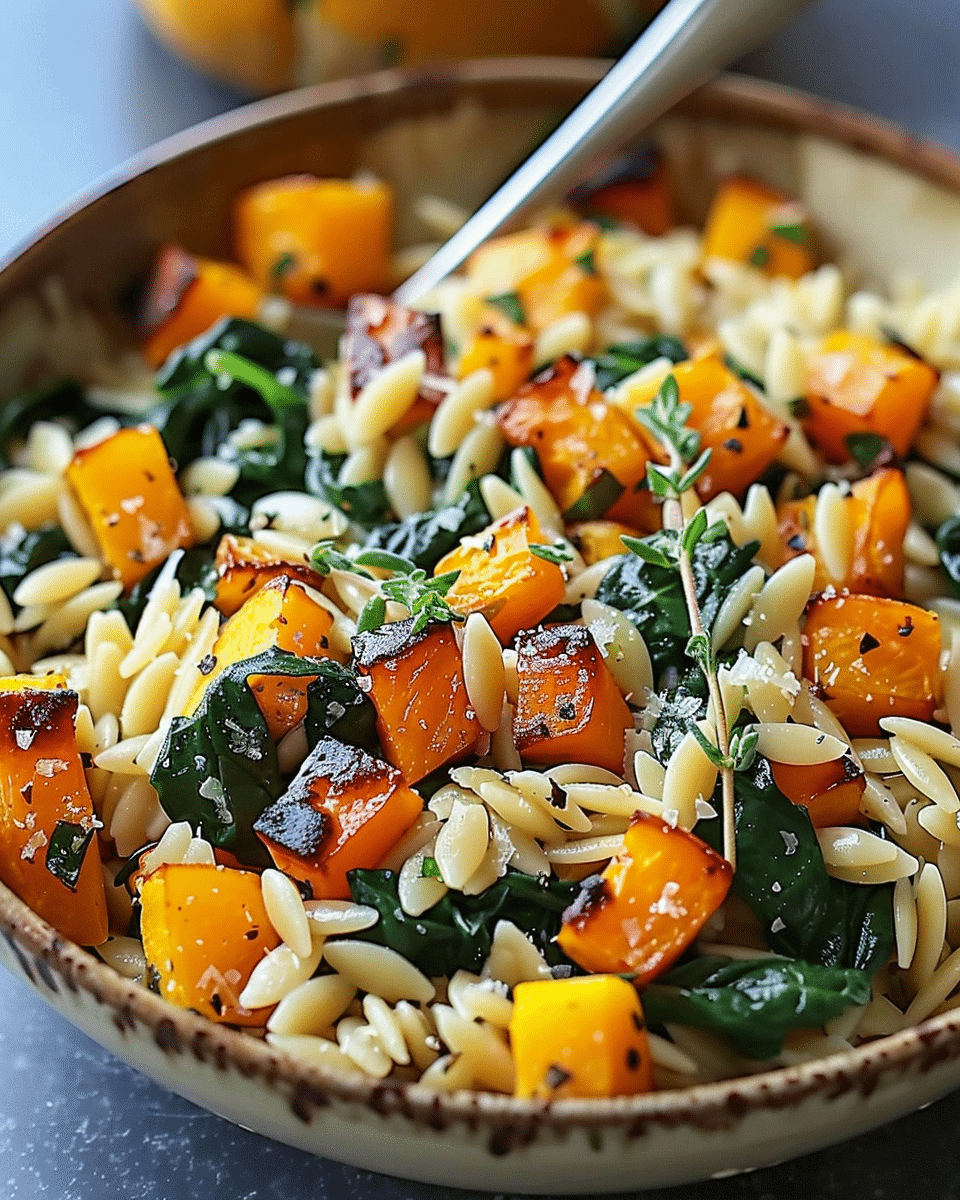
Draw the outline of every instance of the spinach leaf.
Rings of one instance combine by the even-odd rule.
[[[648,646],[655,672],[662,672],[671,662],[683,661],[685,648],[690,635],[689,621],[679,572],[673,566],[663,567],[645,562],[633,553],[616,558],[600,583],[595,598],[625,612],[637,626]],[[749,542],[739,549],[726,534],[715,539],[700,541],[694,548],[691,562],[704,629],[709,633],[723,600],[730,588],[750,566],[760,543]],[[676,533],[665,531],[640,539],[646,544],[673,560]]]
[[[303,438],[308,421],[307,398],[310,377],[317,364],[310,348],[284,339],[255,324],[236,318],[224,318],[202,335],[173,353],[157,376],[156,386],[163,399],[145,418],[160,430],[168,450],[181,467],[199,455],[216,454],[228,435],[245,418],[254,417],[277,426],[280,435],[273,445],[236,451],[232,457],[239,464],[242,497],[248,504],[259,495],[282,488],[302,488],[306,461]],[[227,356],[214,371],[210,365],[210,354]],[[232,355],[254,368],[243,371]]]
[[[706,957],[693,960],[672,970],[644,991],[643,1004],[646,1017],[652,1023],[672,1022],[703,1028],[726,1035],[741,1054],[762,1060],[780,1053],[785,1034],[795,1028],[817,1027],[841,1014],[849,1006],[866,1004],[871,993],[869,976],[864,971],[776,958],[738,961],[719,957]]]
[[[897,461],[897,455],[890,442],[878,434],[868,431],[852,432],[844,437],[844,443],[850,455],[862,470],[871,472]]]
[[[752,386],[762,393],[764,392],[763,381],[742,364],[730,355],[725,355],[724,360],[725,366],[736,376],[744,382]]]
[[[389,519],[393,514],[382,480],[373,480],[357,484],[341,485],[338,481],[339,472],[347,456],[322,455],[310,455],[306,466],[305,483],[307,491],[324,499],[341,510],[354,522],[362,527],[376,529]]]
[[[212,603],[216,594],[217,574],[215,564],[216,544],[207,543],[184,550],[173,576],[179,581],[183,595],[195,587],[201,588],[207,601]],[[135,629],[146,605],[151,590],[166,562],[159,564],[138,582],[130,591],[115,602],[115,606],[124,616],[130,629]]]
[[[62,558],[75,557],[75,553],[62,529],[57,525],[48,524],[29,531],[23,531],[17,526],[10,527],[0,538],[0,585],[11,603],[13,594],[23,577],[38,567]]]
[[[314,665],[318,676],[307,687],[308,710],[305,720],[305,730],[308,744],[311,750],[322,737],[329,736],[341,741],[376,753],[379,744],[376,729],[376,710],[367,695],[361,690],[355,674],[346,667],[331,661],[324,660]]]
[[[937,528],[935,538],[941,564],[949,577],[954,594],[960,596],[960,516],[951,516]]]
[[[429,976],[451,975],[458,969],[477,971],[489,953],[496,921],[508,919],[529,935],[549,963],[556,965],[569,962],[552,940],[560,929],[562,913],[580,891],[579,883],[541,879],[509,868],[506,875],[478,896],[468,896],[450,891],[437,904],[416,918],[405,914],[399,903],[396,872],[384,870],[355,870],[347,873],[353,901],[374,907],[381,915],[376,925],[352,936],[394,948]]]
[[[515,325],[521,326],[525,324],[525,315],[521,298],[517,292],[513,291],[486,297],[486,303],[497,308]]]
[[[657,709],[656,722],[650,733],[654,755],[665,767],[693,724],[705,717],[707,710],[707,682],[699,666],[693,665],[678,681],[676,686],[659,693],[654,704]]]
[[[667,358],[676,363],[686,360],[689,356],[682,342],[668,335],[656,335],[632,342],[612,344],[602,353],[591,360],[594,364],[597,389],[604,391],[615,386],[644,366],[660,358]]]
[[[51,420],[61,417],[66,417],[75,431],[83,428],[105,414],[102,410],[95,407],[88,402],[80,386],[70,381],[62,381],[26,392],[6,400],[0,408],[0,467],[11,466],[10,445],[14,439],[25,437],[31,425],[38,420]]]
[[[191,717],[177,717],[173,721],[150,778],[166,813],[175,821],[186,820],[214,845],[230,850],[242,863],[253,866],[269,866],[271,859],[251,828],[262,811],[284,791],[275,748],[264,718],[246,681],[250,674],[300,676],[317,674],[328,665],[325,660],[303,658],[273,649],[230,666],[208,686],[197,712]]]
[[[45,862],[46,869],[71,890],[75,892],[87,850],[96,833],[96,826],[92,824],[85,826],[81,824],[60,820],[56,824],[47,847]]]
[[[455,548],[462,537],[478,533],[490,523],[491,517],[480,495],[478,482],[474,479],[454,504],[412,516],[398,523],[382,526],[371,531],[365,543],[368,548],[384,549],[408,559],[421,569],[431,571],[444,555]]]
[[[829,878],[807,810],[793,803],[776,787],[768,761],[758,755],[750,769],[735,773],[735,815],[738,866],[731,888],[750,908],[761,923],[768,946],[776,953],[824,966],[855,968],[871,973],[888,960],[893,944],[892,884],[870,887]],[[720,818],[698,822],[696,834],[718,849],[721,842]]]
[[[566,522],[593,520],[602,517],[616,502],[625,490],[624,485],[611,473],[606,468],[602,468],[584,492],[562,515]]]

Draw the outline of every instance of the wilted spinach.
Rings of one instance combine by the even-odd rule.
[[[707,955],[674,968],[643,992],[643,1007],[648,1021],[653,1024],[670,1022],[703,1028],[725,1035],[740,1052],[749,1057],[763,1059],[779,1054],[785,1034],[795,1028],[817,1027],[839,1015],[850,1006],[867,1004],[871,994],[869,975],[863,971],[776,957],[739,961]]]
[[[378,528],[393,515],[382,479],[368,481],[357,484],[339,484],[338,475],[347,456],[320,454],[310,456],[306,465],[305,479],[306,489],[343,511],[353,522],[365,528]]]
[[[615,560],[601,581],[596,594],[596,599],[624,611],[636,625],[648,646],[656,674],[672,663],[684,660],[685,647],[690,636],[689,620],[679,573],[673,566],[664,567],[646,562],[634,554],[627,554]],[[690,558],[704,627],[709,633],[721,605],[729,590],[751,565],[760,543],[750,542],[739,548],[725,535],[697,543]],[[676,533],[665,531],[642,538],[644,543],[673,559]]]
[[[104,414],[102,410],[91,405],[79,385],[68,381],[61,381],[50,385],[22,393],[7,400],[0,407],[0,467],[10,467],[10,444],[13,439],[25,437],[31,425],[38,420],[52,420],[65,417],[76,432]]]
[[[562,913],[581,890],[578,883],[538,878],[509,868],[504,876],[480,895],[472,896],[450,891],[437,904],[415,918],[405,913],[399,902],[396,872],[384,870],[355,870],[347,873],[353,900],[376,909],[381,917],[375,926],[352,935],[397,950],[428,976],[453,975],[457,969],[477,971],[489,953],[497,920],[509,920],[526,933],[552,966],[569,962],[552,940],[560,929]]]
[[[689,355],[682,342],[668,335],[655,335],[632,342],[612,344],[601,354],[590,360],[594,365],[596,376],[596,386],[602,391],[615,386],[644,366],[660,358],[666,358],[675,364],[687,359]]]
[[[331,661],[322,661],[316,664],[317,676],[307,687],[308,708],[305,720],[305,731],[309,747],[313,748],[322,736],[331,736],[340,741],[374,752],[378,745],[376,729],[376,710],[368,697],[361,689],[354,673],[346,667]]]
[[[23,578],[38,567],[61,558],[75,557],[75,552],[61,528],[52,524],[41,526],[33,530],[21,532],[15,527],[0,536],[0,584],[8,599],[12,601],[13,593]]]
[[[92,824],[86,825],[60,820],[56,824],[46,850],[45,865],[47,870],[69,889],[75,891],[88,848],[96,833],[96,826]]]
[[[365,543],[366,547],[384,549],[408,559],[421,569],[431,571],[445,554],[456,548],[462,538],[479,532],[489,524],[491,517],[480,495],[478,484],[474,479],[454,504],[412,516],[400,522],[382,526],[371,531]]]
[[[936,532],[936,542],[941,564],[949,577],[952,589],[956,595],[960,596],[960,516],[953,516],[941,523]]]
[[[197,587],[201,588],[207,601],[212,603],[216,594],[217,572],[214,564],[216,545],[208,543],[185,550],[177,563],[174,576],[179,583],[183,594]],[[135,629],[146,605],[154,583],[167,562],[163,562],[157,565],[126,594],[120,597],[115,603],[115,607],[122,613],[130,628]]]

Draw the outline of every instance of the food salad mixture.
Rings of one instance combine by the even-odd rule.
[[[143,306],[144,356],[157,372],[152,388],[119,390],[64,381],[11,399],[0,412],[0,659],[0,878],[56,929],[171,1003],[248,1032],[298,1060],[353,1074],[546,1099],[627,1095],[798,1063],[896,1031],[955,1004],[960,977],[960,543],[960,301],[955,293],[872,295],[818,256],[815,221],[796,200],[749,178],[721,182],[701,234],[677,224],[666,165],[653,157],[642,178],[615,181],[530,229],[491,240],[415,311],[391,302],[391,190],[377,181],[294,177],[257,184],[235,202],[235,263],[211,261],[172,245],[160,250]],[[339,358],[324,364],[290,332],[314,305],[348,305]],[[423,196],[419,215],[442,238],[463,218],[448,202]]]

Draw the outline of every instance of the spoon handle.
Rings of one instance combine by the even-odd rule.
[[[531,211],[563,196],[602,160],[619,149],[642,128],[732,60],[761,41],[782,20],[805,0],[671,0],[633,45],[531,156],[420,269],[393,293],[400,303],[412,304],[453,271],[487,238],[529,215]]]

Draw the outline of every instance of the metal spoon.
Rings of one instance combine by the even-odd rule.
[[[739,55],[757,44],[805,0],[671,0],[633,45],[532,155],[423,266],[396,289],[393,297],[404,305],[414,303],[454,270],[486,239],[529,216],[532,211],[560,198],[604,164],[649,123]]]

